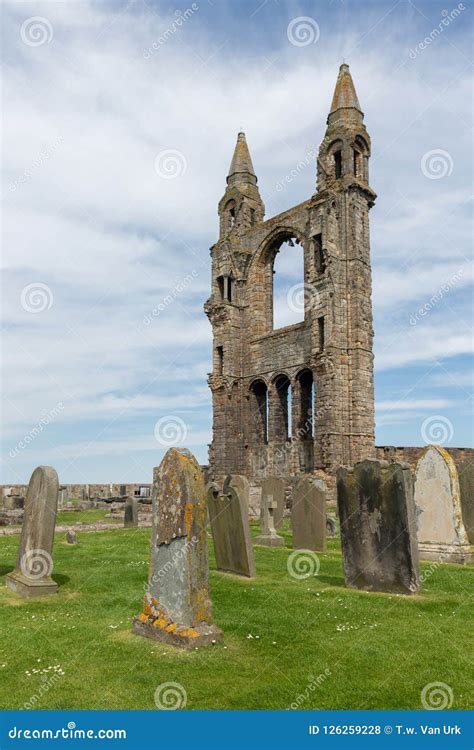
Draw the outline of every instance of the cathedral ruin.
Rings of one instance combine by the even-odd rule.
[[[209,455],[211,477],[221,477],[229,473],[246,475],[253,482],[275,473],[287,477],[321,470],[333,476],[338,465],[351,465],[365,457],[375,455],[374,432],[373,339],[371,291],[371,270],[368,213],[377,197],[369,184],[370,139],[348,66],[344,63],[340,68],[325,133],[317,160],[317,190],[308,200],[267,220],[245,136],[239,132],[224,195],[219,204],[220,229],[218,242],[212,247],[212,294],[204,306],[213,329],[213,369],[209,379],[213,402],[213,437]],[[285,243],[301,245],[304,255],[304,275],[300,291],[304,300],[304,321],[281,328],[273,327],[273,274],[276,255]]]

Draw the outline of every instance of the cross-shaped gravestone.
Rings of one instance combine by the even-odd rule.
[[[273,547],[284,546],[284,539],[276,533],[274,515],[278,506],[277,502],[271,494],[262,495],[261,522],[261,534],[255,539],[255,544]]]

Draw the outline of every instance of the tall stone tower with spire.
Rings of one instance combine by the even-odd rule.
[[[267,220],[245,135],[239,132],[223,198],[219,204],[220,233],[218,242],[212,248],[212,294],[204,306],[213,328],[213,370],[208,379],[213,399],[213,439],[210,448],[210,473],[216,479],[230,473],[242,473],[255,483],[267,475],[293,476],[322,470],[331,478],[339,464],[351,464],[374,453],[373,335],[371,293],[371,270],[368,213],[376,197],[369,185],[370,140],[348,65],[341,66],[317,161],[317,192],[307,201]],[[273,323],[273,278],[275,257],[285,244],[301,244],[304,256],[304,275],[299,292],[304,302],[304,321],[275,330]]]

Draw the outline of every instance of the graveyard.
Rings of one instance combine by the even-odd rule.
[[[338,537],[328,538],[327,551],[320,554],[320,574],[296,581],[287,572],[287,562],[291,549],[291,534],[286,520],[279,532],[285,540],[284,548],[254,547],[257,577],[246,579],[216,570],[212,544],[209,537],[210,588],[216,624],[225,632],[224,642],[198,651],[184,651],[131,634],[131,621],[140,609],[147,575],[150,529],[119,529],[102,533],[81,533],[75,546],[66,545],[63,532],[55,537],[55,576],[60,588],[54,597],[33,600],[17,599],[4,584],[4,574],[14,567],[18,536],[2,538],[2,580],[0,586],[0,618],[5,636],[0,646],[0,708],[20,708],[34,700],[28,707],[43,709],[156,709],[153,696],[159,684],[172,680],[184,686],[187,694],[187,709],[275,709],[420,708],[420,690],[441,675],[454,691],[456,709],[469,707],[469,618],[466,594],[472,587],[473,567],[425,562],[421,564],[422,589],[415,598],[345,588]],[[259,532],[259,523],[251,523],[254,540]],[[81,513],[84,523],[94,511]]]
[[[65,145],[11,173],[10,200],[27,203],[35,172],[67,161],[67,180],[57,170],[68,236],[38,231],[39,257],[53,244],[54,274],[19,253],[8,335],[19,330],[21,357],[9,341],[5,481],[0,487],[0,711],[311,711],[311,722],[324,721],[316,712],[470,710],[472,703],[472,593],[474,576],[474,449],[469,448],[467,357],[471,345],[456,309],[450,324],[445,311],[464,295],[464,250],[449,268],[446,247],[436,248],[435,215],[447,217],[466,204],[459,188],[437,195],[431,181],[417,191],[413,164],[420,179],[443,179],[440,153],[453,173],[453,158],[427,139],[439,115],[431,113],[422,130],[421,116],[432,104],[409,91],[409,80],[423,81],[423,96],[434,92],[406,63],[393,63],[383,77],[362,35],[360,53],[343,55],[339,42],[328,60],[330,26],[306,16],[284,19],[285,57],[265,57],[265,1],[248,16],[257,15],[259,88],[237,36],[190,65],[193,78],[171,58],[165,76],[156,66],[185,24],[197,23],[229,5],[234,32],[245,4],[223,3],[173,12],[181,22],[132,54],[125,43],[144,22],[146,34],[157,34],[148,4],[128,3],[108,26],[129,23],[118,58],[106,72],[108,47],[97,23],[91,49],[99,50],[85,100],[73,84],[65,97],[72,111],[62,125]],[[102,142],[73,170],[79,142],[93,140],[74,108],[87,112],[95,101]],[[204,90],[214,57],[228,55],[232,63],[210,98]],[[292,77],[290,53],[307,46],[300,29],[322,43]],[[81,193],[73,210],[66,205],[76,182],[98,192],[86,205]],[[58,21],[56,39],[72,58],[77,53]],[[125,67],[141,97],[126,102]],[[406,99],[414,105],[399,115],[399,133],[387,131]],[[137,142],[123,149],[122,137],[137,125]],[[408,36],[402,23],[391,24],[389,36]],[[157,743],[167,719],[161,714],[151,741]],[[41,16],[24,20],[19,31],[24,48],[27,22],[46,21]],[[177,99],[182,109],[160,133]],[[151,78],[141,75],[141,61],[150,60]],[[56,100],[57,80],[43,74]],[[70,63],[60,52],[53,69]],[[114,204],[114,219],[108,221],[106,203]],[[97,161],[103,182],[88,162]],[[406,67],[395,91],[395,75]]]

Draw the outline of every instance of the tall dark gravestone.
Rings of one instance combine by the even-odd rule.
[[[361,589],[409,594],[416,593],[419,588],[419,564],[413,491],[413,479],[408,465],[368,459],[356,464],[353,468],[341,467],[337,472],[337,497],[340,525],[345,580],[348,586]]]
[[[125,503],[124,514],[124,527],[129,528],[138,527],[138,500],[133,497],[126,497]]]
[[[248,511],[248,503],[245,496],[232,482],[230,476],[226,478],[222,492],[215,483],[209,484],[206,489],[208,510],[214,545],[217,569],[249,577],[255,576],[255,566]]]
[[[291,520],[292,518],[293,548],[314,551],[324,551],[326,547],[326,484],[320,479],[303,478],[298,481],[293,493]]]

